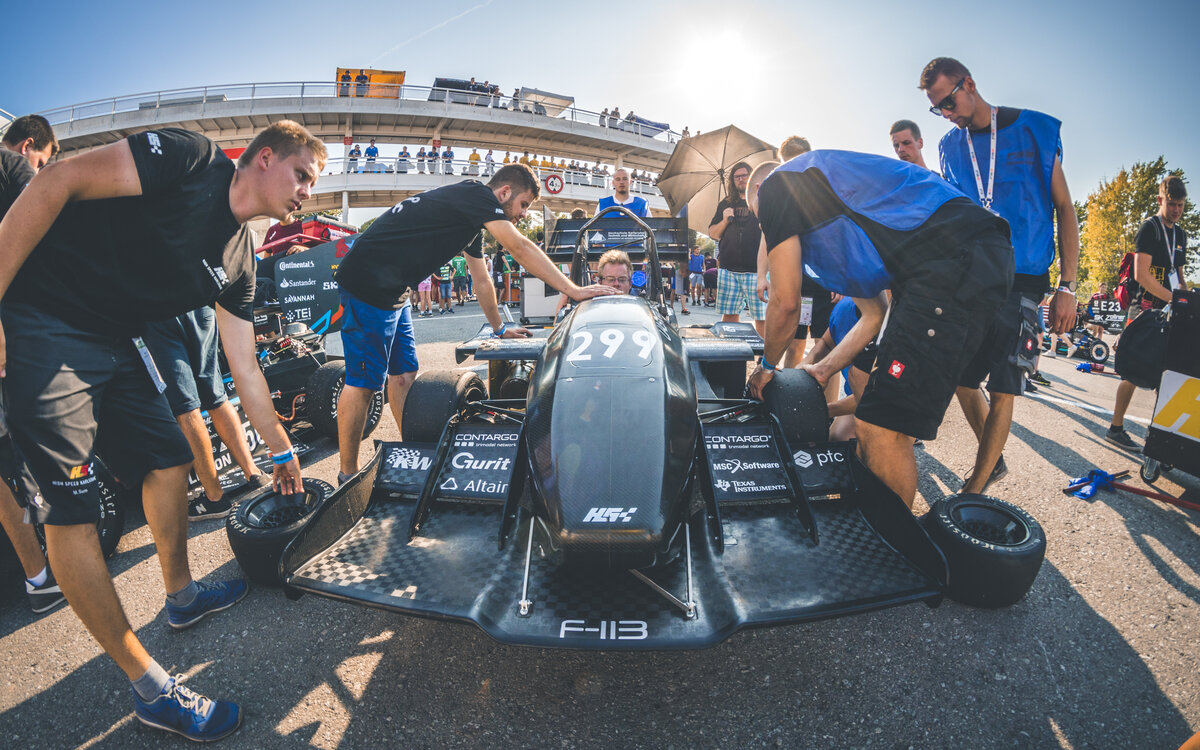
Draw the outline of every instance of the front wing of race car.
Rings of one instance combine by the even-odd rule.
[[[285,551],[280,568],[290,597],[308,592],[407,614],[474,623],[500,642],[535,646],[625,650],[697,648],[716,644],[742,628],[814,620],[918,601],[939,605],[947,580],[945,560],[901,501],[857,461],[852,444],[805,445],[783,457],[768,423],[707,428],[698,456],[692,511],[683,531],[687,552],[668,565],[641,571],[589,570],[553,566],[531,543],[532,518],[519,502],[525,484],[520,467],[528,463],[511,428],[466,423],[449,426],[441,444],[381,443],[371,464],[335,494]],[[757,436],[755,452],[734,455],[720,450],[740,436]],[[623,509],[597,508],[601,515]]]

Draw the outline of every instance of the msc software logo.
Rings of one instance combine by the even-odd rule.
[[[393,450],[388,454],[387,463],[391,468],[400,469],[426,470],[430,467],[432,458],[428,457],[423,457],[418,450],[406,448],[398,448]]]
[[[583,523],[606,523],[629,522],[633,514],[638,510],[635,506],[628,509],[617,507],[619,508],[591,508],[583,519]]]
[[[803,468],[808,468],[812,466],[814,461],[812,455],[800,449],[793,454],[793,458],[797,465]]]
[[[93,463],[88,463],[80,466],[71,467],[69,471],[68,478],[72,480],[81,479],[92,475],[93,471]]]

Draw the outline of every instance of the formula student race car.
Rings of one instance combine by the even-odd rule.
[[[923,527],[906,506],[857,460],[852,443],[828,444],[825,399],[814,379],[799,371],[779,372],[761,402],[743,398],[747,363],[762,351],[762,341],[746,323],[677,329],[662,293],[654,230],[630,215],[621,221],[639,228],[650,271],[647,297],[601,297],[574,306],[545,339],[495,339],[487,328],[458,348],[459,362],[470,356],[488,364],[488,384],[473,372],[433,372],[418,377],[405,403],[405,443],[379,443],[374,459],[327,500],[302,500],[308,518],[280,556],[276,572],[290,597],[313,593],[413,615],[473,622],[499,641],[526,645],[616,649],[671,649],[710,646],[743,627],[800,622],[919,601],[936,606],[946,593],[982,606],[1002,606],[1018,600],[1033,583],[1045,549],[1040,527],[1025,512],[996,499],[967,495],[940,502]],[[581,226],[571,273],[577,284],[584,279],[596,217]]]

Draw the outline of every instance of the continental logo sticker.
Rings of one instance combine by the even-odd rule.
[[[1152,422],[1156,428],[1200,442],[1200,378],[1189,377],[1175,371],[1165,371],[1160,386],[1160,392]]]

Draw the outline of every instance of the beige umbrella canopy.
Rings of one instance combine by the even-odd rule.
[[[667,164],[660,174],[657,185],[668,202],[672,215],[677,215],[687,205],[688,228],[706,234],[718,203],[726,196],[729,170],[738,162],[745,161],[753,168],[762,162],[778,158],[774,146],[732,125],[679,141]]]

